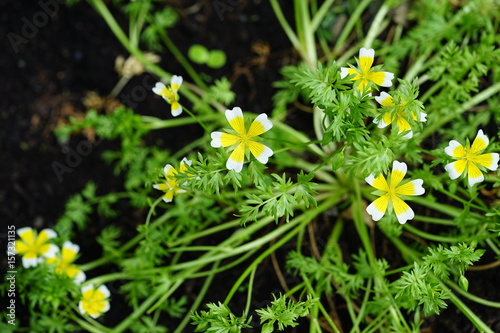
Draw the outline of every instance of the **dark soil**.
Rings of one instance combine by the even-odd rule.
[[[2,55],[0,59],[0,96],[1,178],[0,199],[1,233],[4,238],[7,225],[14,225],[18,228],[29,226],[39,229],[52,227],[63,212],[66,199],[80,191],[89,180],[93,180],[104,193],[122,190],[121,180],[113,175],[112,168],[101,161],[100,154],[114,145],[111,141],[92,146],[91,152],[59,179],[53,168],[54,162],[67,163],[68,153],[88,137],[75,134],[66,146],[60,145],[53,133],[54,128],[70,116],[83,116],[85,109],[82,100],[88,91],[94,91],[103,96],[108,95],[118,80],[114,67],[115,57],[127,54],[103,21],[87,3],[80,3],[70,8],[60,5],[44,23],[41,6],[36,2],[2,0],[0,4],[0,29]],[[226,50],[229,62],[219,70],[198,69],[215,78],[225,76],[231,80],[238,97],[234,104],[257,113],[271,112],[273,90],[271,83],[280,78],[278,71],[282,66],[296,62],[297,58],[266,0],[244,0],[232,10],[220,15],[210,1],[199,1],[201,7],[196,12],[188,14],[185,9],[195,5],[195,1],[171,1],[183,18],[171,33],[171,37],[184,54],[192,43],[200,43],[212,49]],[[425,332],[476,332],[468,320],[451,305],[441,316],[428,319]],[[492,300],[500,299],[498,284],[499,268],[481,272],[469,272],[470,292]],[[258,307],[271,299],[270,293],[281,291],[270,262],[266,262],[258,278],[263,283],[257,283],[254,295]],[[94,258],[100,254],[93,250],[96,243],[92,238],[98,234],[104,222],[97,219],[92,227],[75,242],[80,244],[84,256],[82,260]],[[163,117],[170,113],[164,103],[151,93],[134,108],[138,113]],[[495,331],[500,332],[500,312],[470,303],[471,308]],[[199,132],[196,126],[188,127],[179,132],[168,134],[175,138],[167,148],[175,150]],[[169,72],[185,75],[178,64],[170,54],[163,54],[162,65]],[[135,226],[143,222],[143,214],[123,217],[122,225]],[[142,82],[143,76],[132,80],[118,97],[130,94],[131,90]],[[106,318],[106,324],[113,324],[120,321],[120,312],[117,308],[109,313],[116,318]],[[292,108],[290,118],[308,116]],[[12,43],[12,33],[25,39]],[[215,294],[207,296],[207,301],[219,301]],[[26,26],[26,22],[37,23],[34,30]],[[297,332],[305,332],[307,325],[303,325]],[[268,54],[255,51],[269,49]],[[286,8],[290,14],[291,3]],[[223,291],[225,286],[215,286]]]

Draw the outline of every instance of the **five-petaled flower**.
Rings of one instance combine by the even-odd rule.
[[[400,185],[407,171],[407,165],[403,162],[394,161],[392,171],[390,177],[389,184],[382,174],[375,178],[373,174],[366,178],[365,181],[378,190],[375,193],[382,195],[371,203],[365,210],[372,216],[374,221],[378,221],[384,216],[389,206],[389,211],[393,208],[400,224],[404,224],[407,221],[414,218],[414,211],[402,200],[401,196],[409,196],[422,195],[425,191],[423,187],[423,180],[419,179],[413,180]]]
[[[63,245],[61,252],[57,255],[53,257],[46,260],[47,264],[54,265],[55,267],[55,272],[60,275],[65,274],[70,278],[72,278],[76,284],[81,284],[86,278],[85,273],[73,264],[80,249],[79,246],[67,240]]]
[[[373,71],[372,66],[374,59],[374,50],[372,49],[361,48],[359,52],[359,60],[358,58],[359,69],[344,67],[341,68],[341,78],[344,78],[350,75],[356,74],[350,81],[358,81],[358,89],[363,92],[369,92],[372,88],[367,87],[370,81],[377,85],[385,87],[389,87],[392,86],[392,80],[394,77],[394,73],[379,71]]]
[[[179,186],[178,181],[175,175],[179,172],[182,173],[186,173],[187,168],[186,165],[191,165],[192,161],[185,158],[183,158],[180,163],[178,172],[171,164],[167,164],[164,168],[165,183],[155,184],[153,186],[154,188],[165,192],[163,199],[167,203],[172,201],[174,195],[187,192]]]
[[[167,88],[162,82],[157,82],[154,88],[152,89],[155,94],[162,96],[164,100],[171,104],[171,110],[172,116],[177,117],[182,113],[182,107],[179,103],[179,96],[178,91],[184,79],[181,76],[173,75],[171,79],[170,84]]]
[[[379,119],[374,119],[374,123],[376,123],[379,128],[383,128],[391,124],[391,123],[395,123],[398,128],[398,133],[409,131],[404,137],[408,138],[412,138],[413,134],[411,127],[407,119],[406,120],[407,115],[405,110],[407,102],[402,102],[400,106],[398,104],[396,112],[392,114],[388,112],[384,113]],[[380,96],[376,96],[375,99],[378,103],[384,107],[388,107],[388,108],[396,106],[392,96],[385,92],[381,92]],[[426,122],[426,114],[421,111],[419,122]],[[415,121],[417,121],[417,115],[412,111],[410,111],[411,118]]]
[[[81,288],[82,296],[78,306],[81,314],[89,314],[93,319],[97,318],[101,315],[109,310],[110,306],[108,300],[110,296],[110,292],[106,286],[102,285],[95,289],[92,283]]]
[[[44,229],[37,235],[36,231],[29,227],[24,227],[17,230],[20,240],[17,240],[15,246],[16,253],[22,255],[22,263],[25,268],[37,266],[39,262],[44,262],[42,257],[49,258],[54,257],[58,250],[56,245],[48,243],[48,240],[57,237],[57,233],[51,229]]]
[[[225,115],[235,134],[216,132],[211,132],[211,146],[215,148],[224,147],[235,146],[226,164],[227,169],[239,172],[242,170],[246,149],[248,147],[253,156],[261,163],[266,164],[269,157],[273,155],[273,151],[268,147],[259,142],[255,141],[257,137],[272,128],[272,124],[265,114],[261,114],[252,122],[248,131],[246,129],[241,108],[236,107],[231,110],[226,110]]]
[[[456,179],[466,170],[468,177],[468,184],[470,187],[484,180],[484,176],[478,166],[479,165],[494,171],[498,169],[499,153],[489,153],[478,155],[489,145],[489,139],[484,134],[482,130],[479,130],[476,137],[471,146],[468,141],[465,147],[455,140],[451,140],[448,146],[444,149],[445,153],[458,160],[445,166],[445,170],[448,172],[451,179]]]

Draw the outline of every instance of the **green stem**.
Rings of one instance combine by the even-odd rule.
[[[454,304],[474,325],[480,332],[491,333],[495,333],[470,309],[443,283],[442,284],[443,289],[448,292],[447,294],[449,298]],[[405,254],[404,257],[408,263],[412,263],[416,262],[420,264],[422,263],[421,257],[415,254],[414,250],[410,248],[399,239],[390,235],[386,234],[386,235],[391,241],[399,250],[400,252]]]
[[[122,332],[129,328],[132,323],[140,318],[150,307],[154,303],[161,297],[165,295],[172,286],[169,284],[164,284],[158,287],[154,291],[148,298],[143,301],[137,309],[112,330],[113,333],[117,333]]]
[[[385,2],[379,9],[372,23],[365,39],[363,43],[366,48],[371,48],[373,42],[378,35],[383,29],[382,26],[383,26],[382,21],[383,23],[384,18],[386,18],[390,8],[389,7]]]
[[[460,108],[451,114],[444,115],[436,120],[436,121],[427,125],[419,136],[419,140],[422,141],[429,136],[449,122],[458,117],[463,113],[468,110],[486,100],[492,96],[500,92],[500,81],[487,88],[476,95],[466,102],[464,102]]]
[[[312,31],[316,31],[326,15],[329,11],[331,5],[337,0],[326,0],[317,11],[314,15],[310,23],[310,28]]]
[[[223,304],[228,304],[240,286],[253,269],[257,266],[268,256],[282,246],[299,232],[315,217],[334,205],[334,204],[338,202],[339,198],[332,196],[326,200],[313,210],[308,210],[288,223],[278,229],[284,230],[279,235],[285,235],[271,246],[252,262],[238,279],[231,289],[226,298]],[[259,239],[260,243],[259,247],[262,247],[264,244],[269,242],[278,238],[278,235],[274,235],[271,237],[263,237]],[[266,236],[276,233],[275,230]],[[286,232],[293,227],[293,230]],[[248,246],[254,242],[246,244]],[[265,239],[265,242],[260,241]],[[255,246],[251,246],[252,249]]]
[[[217,272],[217,269],[221,261],[218,261],[213,264],[209,274],[204,283],[195,300],[190,308],[188,314],[193,312],[198,309],[212,282],[214,277]],[[181,333],[185,331],[185,327],[189,324],[190,316],[186,315],[174,332],[175,333]]]
[[[207,85],[205,83],[200,77],[195,69],[191,65],[187,60],[179,49],[175,45],[169,37],[165,30],[159,28],[158,32],[163,42],[174,56],[176,59],[183,67],[193,80],[195,84],[204,89],[207,89]]]
[[[380,290],[386,294],[390,299],[391,305],[388,310],[393,319],[393,323],[397,325],[396,329],[401,332],[409,332],[411,330],[390,292],[385,279],[379,268],[373,249],[369,233],[363,217],[363,209],[361,204],[362,200],[361,191],[359,181],[355,176],[351,176],[351,180],[350,182],[354,189],[354,193],[352,205],[352,212],[355,226],[369,260],[370,265],[374,273],[374,278],[375,288]]]
[[[344,47],[344,45],[348,37],[355,25],[360,19],[361,15],[366,8],[372,3],[372,0],[363,0],[360,4],[356,6],[356,8],[352,14],[351,14],[349,19],[347,23],[343,29],[334,47],[334,52],[339,53]]]
[[[294,47],[299,53],[302,59],[307,59],[306,53],[303,49],[301,44],[297,36],[292,29],[288,23],[282,11],[278,0],[269,0],[272,7],[276,17],[287,36]]]

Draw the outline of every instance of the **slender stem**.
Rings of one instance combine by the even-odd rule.
[[[286,34],[292,44],[299,53],[303,59],[307,59],[306,54],[301,45],[297,36],[292,29],[285,18],[280,6],[278,0],[269,0],[272,7],[276,17],[278,20],[282,28]]]
[[[348,21],[342,31],[334,47],[334,52],[337,53],[343,48],[346,41],[349,35],[357,22],[360,21],[360,18],[363,12],[373,0],[363,0],[360,4],[356,6],[356,8],[350,17]]]
[[[250,311],[251,301],[252,297],[252,293],[255,275],[257,268],[257,266],[255,266],[251,272],[249,280],[249,285],[248,287],[246,305],[243,313],[243,317],[246,318],[248,315]]]
[[[382,23],[384,19],[385,18],[386,18],[390,8],[389,7],[385,2],[379,9],[372,23],[365,39],[363,43],[366,48],[371,48],[373,42],[378,35],[382,30]]]
[[[329,11],[331,6],[336,0],[326,0],[314,15],[310,23],[310,26],[312,31],[316,31],[326,15]]]
[[[205,83],[198,74],[198,72],[193,68],[189,62],[168,36],[165,30],[159,28],[158,32],[163,42],[183,67],[193,80],[195,84],[204,89],[207,89],[207,85]]]
[[[210,274],[209,274],[197,296],[190,309],[189,313],[196,311],[200,305],[203,299],[212,283],[214,277],[217,272],[217,269],[221,261],[216,261],[212,266],[210,270]],[[185,327],[189,324],[190,316],[186,315],[174,332],[175,333],[181,333],[185,331]]]
[[[450,114],[445,115],[439,118],[435,121],[427,125],[419,136],[419,140],[422,141],[447,123],[460,116],[464,112],[486,100],[492,96],[500,92],[500,82],[497,82],[488,88],[482,91],[463,104],[458,110]]]

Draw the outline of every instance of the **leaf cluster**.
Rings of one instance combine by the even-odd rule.
[[[430,254],[423,258],[423,264],[414,263],[414,268],[410,271],[404,271],[402,277],[393,283],[393,287],[397,290],[395,297],[404,307],[413,311],[419,306],[422,306],[424,315],[428,316],[440,313],[440,309],[448,307],[445,300],[449,298],[448,293],[448,289],[442,284],[450,279],[450,272],[460,276],[459,281],[461,286],[466,289],[468,285],[468,282],[464,275],[466,268],[479,259],[485,250],[475,250],[476,244],[467,245],[463,243],[458,245],[453,245],[448,248],[444,248],[440,243],[437,248],[429,249]]]
[[[274,301],[271,302],[271,305],[263,309],[257,309],[256,311],[260,318],[260,323],[263,324],[262,329],[262,333],[271,333],[275,331],[275,323],[277,326],[279,331],[283,331],[287,327],[294,327],[298,325],[297,318],[308,315],[310,308],[319,300],[316,298],[311,298],[309,294],[306,301],[293,302],[293,301],[280,294],[278,298],[273,294]]]
[[[240,333],[242,328],[251,328],[250,324],[251,318],[244,316],[238,317],[232,313],[228,306],[219,302],[218,304],[213,303],[209,303],[205,306],[209,307],[209,311],[200,311],[200,313],[195,312],[191,314],[192,324],[196,326],[195,332],[233,333]]]

